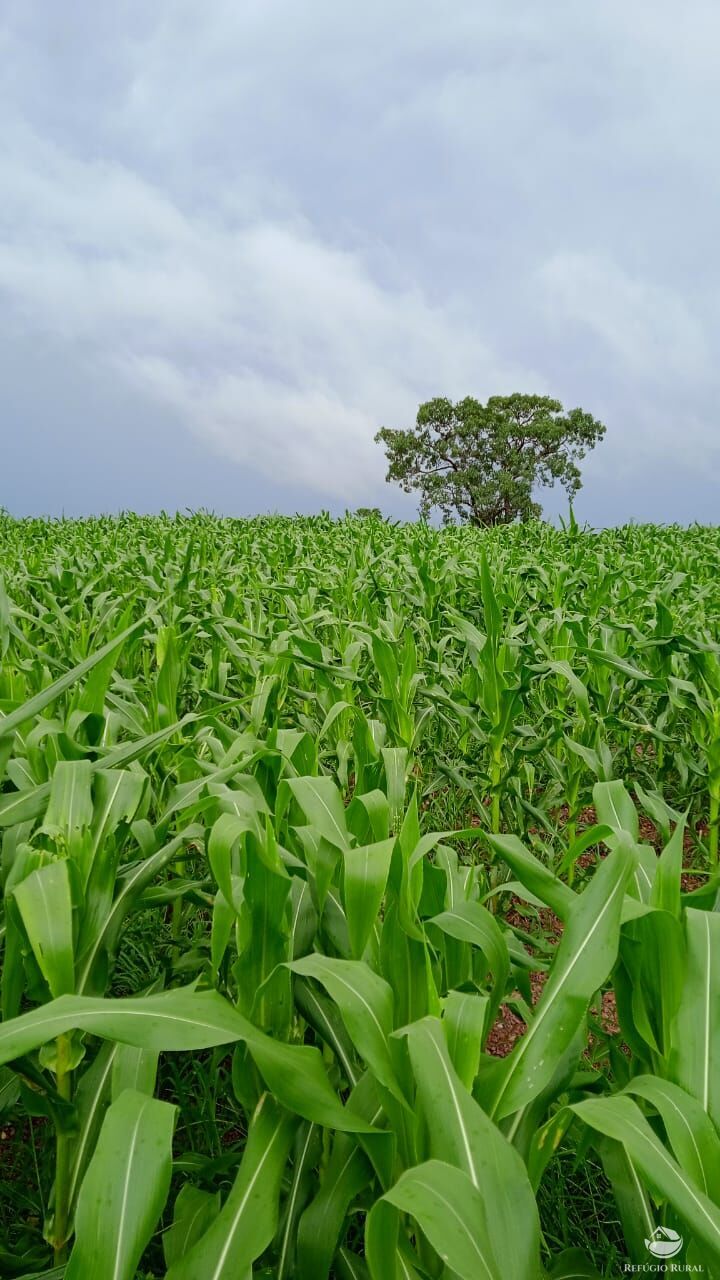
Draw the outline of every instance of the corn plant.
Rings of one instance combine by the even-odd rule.
[[[205,515],[54,523],[1,519],[3,581],[0,593],[0,803],[2,910],[0,1101],[4,1122],[31,1143],[38,1170],[14,1200],[16,1176],[2,1182],[0,1264],[8,1274],[267,1278],[600,1276],[605,1262],[585,1239],[554,1246],[543,1191],[564,1152],[580,1164],[595,1152],[622,1228],[621,1259],[641,1265],[656,1229],[684,1236],[680,1261],[709,1276],[720,1275],[720,1120],[715,1068],[717,959],[716,582],[717,531],[635,528],[598,533],[536,526],[489,532],[323,518],[225,521]],[[496,1032],[512,1011],[520,1034],[498,1050]],[[598,1012],[611,1004],[620,1030],[613,1031]]]

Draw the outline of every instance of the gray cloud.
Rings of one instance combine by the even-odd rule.
[[[144,436],[167,441],[167,423],[206,455],[223,505],[225,469],[255,476],[250,506],[372,502],[405,511],[383,486],[383,460],[372,438],[379,424],[407,423],[426,395],[544,390],[605,417],[608,439],[588,464],[584,506],[589,518],[605,521],[633,515],[633,475],[649,478],[659,499],[655,517],[689,519],[710,509],[720,461],[715,443],[717,280],[714,248],[718,181],[707,159],[718,116],[712,50],[720,19],[704,0],[690,0],[682,14],[668,3],[581,9],[561,2],[501,7],[469,0],[447,4],[371,1],[360,9],[320,1],[198,5],[182,0],[98,6],[79,0],[57,9],[26,0],[7,4],[0,15],[0,96],[5,120],[0,188],[0,331],[8,342],[37,343],[40,377],[58,378],[57,351],[75,372],[75,412],[95,406],[98,378],[110,398],[142,416]],[[110,471],[96,477],[87,509],[127,504]],[[61,397],[49,397],[46,432],[71,438]],[[14,415],[23,402],[20,367],[4,371]],[[113,432],[133,434],[122,412],[113,419]],[[661,483],[670,464],[677,484]]]

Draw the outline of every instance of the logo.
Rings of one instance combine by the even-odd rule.
[[[641,1263],[625,1263],[622,1269],[624,1274],[634,1274],[705,1273],[702,1264],[670,1261],[680,1253],[684,1245],[683,1237],[674,1229],[664,1226],[658,1226],[652,1232],[649,1238],[645,1238],[644,1244],[654,1260]]]
[[[645,1238],[645,1246],[652,1255],[657,1258],[666,1259],[675,1257],[683,1247],[683,1237],[669,1227],[658,1226],[649,1238]]]

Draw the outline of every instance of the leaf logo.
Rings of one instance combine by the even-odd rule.
[[[645,1238],[645,1246],[654,1257],[661,1258],[671,1258],[677,1255],[683,1247],[683,1237],[671,1228],[660,1226],[655,1229],[650,1238]]]

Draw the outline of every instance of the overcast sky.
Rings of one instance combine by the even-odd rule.
[[[720,269],[717,72],[720,12],[713,0],[607,0],[592,6],[561,0],[366,0],[361,4],[332,0],[114,0],[0,0],[0,502],[16,514],[210,508],[231,514],[379,505],[391,516],[411,515],[416,505],[384,483],[384,456],[372,438],[379,425],[410,426],[421,399],[541,391],[606,421],[608,436],[586,463],[578,515],[598,525],[638,519],[717,521]],[[547,511],[565,510],[561,495],[548,495]]]

